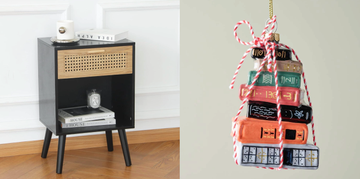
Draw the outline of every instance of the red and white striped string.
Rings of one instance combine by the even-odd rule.
[[[275,53],[275,49],[272,49],[274,60],[274,70],[275,82],[276,94],[277,112],[278,120],[279,132],[279,136],[280,154],[280,164],[278,168],[279,170],[283,168],[283,139],[282,120],[280,104],[280,98],[278,82],[278,75],[276,59]]]
[[[247,55],[251,50],[252,48],[261,46],[265,46],[266,42],[267,44],[269,40],[274,29],[276,20],[276,16],[274,16],[266,25],[262,33],[260,38],[255,36],[254,33],[253,29],[249,22],[245,20],[241,21],[240,21],[235,25],[234,30],[234,35],[237,41],[242,44],[245,45],[254,45],[248,49],[244,54],[236,70],[230,85],[230,89],[233,89],[233,86],[235,82],[236,77],[240,68],[241,68],[242,64],[247,56]],[[238,39],[237,31],[236,31],[239,25],[240,26],[242,24],[246,24],[249,26],[250,32],[254,40],[249,42],[243,42],[239,37]],[[266,33],[266,31],[271,23],[272,25],[269,35],[268,37],[265,37]],[[271,64],[271,60],[269,63]]]
[[[265,47],[267,53],[256,74],[250,86],[248,86],[248,91],[234,119],[232,128],[233,132],[233,136],[234,154],[235,163],[239,165],[236,143],[236,134],[238,130],[236,130],[238,118],[246,102],[247,102],[254,85],[258,78],[262,69],[266,62],[268,63],[268,68],[271,73],[272,63],[274,67],[275,85],[276,91],[277,114],[278,118],[279,134],[280,158],[280,164],[278,168],[266,167],[260,167],[267,169],[278,169],[276,170],[285,169],[283,166],[283,140],[282,119],[281,114],[279,89],[278,84],[277,67],[275,49],[282,46],[292,51],[298,61],[301,62],[293,49],[286,45],[282,44],[278,44],[269,41],[274,29],[276,20],[276,16],[273,16],[266,25],[262,33],[260,38],[255,36],[252,27],[249,22],[244,20],[237,23],[234,28],[234,35],[236,40],[240,43],[244,45],[253,45],[245,53],[239,63],[235,72],[232,80],[230,84],[230,89],[233,89],[236,77],[241,67],[244,60],[253,47]],[[250,32],[254,40],[250,42],[245,42],[241,41],[237,34],[236,29],[242,24],[246,24],[249,26]],[[307,94],[310,107],[311,105],[310,98],[308,89],[305,78],[305,74],[303,71],[302,75],[304,80],[304,84]],[[314,126],[313,115],[311,121],[312,127],[313,139],[314,145],[316,145],[315,138],[315,131]],[[271,24],[271,28],[268,35],[266,37],[266,31]]]
[[[312,103],[311,102],[308,88],[305,76],[305,73],[303,69],[302,75],[304,84],[304,85],[306,92],[308,98],[309,106],[312,107]],[[314,117],[312,114],[311,122],[312,130],[313,139],[313,143],[316,147],[315,133],[314,122]],[[279,45],[284,47],[292,51],[292,52],[298,61],[301,63],[301,61],[293,49],[288,46],[284,44],[282,44],[280,43]]]

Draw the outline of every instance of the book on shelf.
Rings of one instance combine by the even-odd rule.
[[[302,74],[303,70],[302,63],[297,61],[290,60],[286,60],[282,61],[277,60],[276,62],[277,66],[277,69],[280,73],[280,71],[289,72],[298,73]],[[257,70],[258,70],[260,66],[263,61],[263,59],[257,58],[254,62],[254,69]],[[263,71],[268,71],[268,66],[267,68],[268,63],[266,62],[263,67],[262,70]],[[274,70],[274,64],[272,64],[271,69],[273,72]]]
[[[279,87],[280,104],[285,105],[296,106],[300,106],[301,102],[302,101],[303,101],[304,94],[304,90],[300,90],[299,88],[287,87]],[[272,103],[276,103],[277,96],[276,95],[276,91],[275,87],[271,86],[254,86],[254,87],[251,91],[249,96],[249,100],[256,101],[260,101]],[[239,94],[240,100],[243,100],[249,90],[248,88],[249,86],[245,84],[241,84]]]
[[[108,118],[106,119],[101,119],[90,121],[81,122],[73,123],[61,123],[61,127],[64,128],[69,128],[84,127],[95,126],[112,125],[116,124],[116,122],[115,118]]]
[[[280,108],[281,108],[281,112],[282,120],[292,122],[305,123],[307,124],[311,122],[312,114],[312,109],[311,107],[306,105],[302,105],[299,107],[295,106],[281,105]],[[248,110],[247,117],[258,118],[256,119],[273,120],[277,120],[277,105],[273,103],[262,102],[258,101],[248,101]]]
[[[59,109],[58,112],[58,116],[59,120],[63,123],[72,123],[88,121],[100,119],[112,118],[116,117],[115,116],[114,112],[104,107],[100,107],[96,109],[90,108],[86,106],[80,106],[78,107],[67,108]]]
[[[278,72],[278,83],[279,87],[289,87],[300,88],[301,82],[301,76],[299,73],[285,72]],[[265,71],[261,71],[257,80],[254,85],[257,86],[275,86],[275,80],[274,73],[272,72]],[[252,80],[253,81],[255,76],[256,76],[257,71],[251,71],[249,72],[248,85],[252,84]]]
[[[86,29],[88,30],[77,31],[76,33],[76,37],[78,37],[81,39],[91,40],[108,41],[116,41],[124,39],[128,37],[128,33],[127,31],[123,31],[112,29]]]

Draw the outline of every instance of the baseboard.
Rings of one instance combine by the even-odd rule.
[[[175,140],[180,140],[180,128],[169,128],[167,129],[157,129],[153,130],[137,131],[127,132],[128,144],[147,143]],[[24,142],[5,144],[0,144],[0,157],[15,156],[20,155],[41,153],[43,144],[43,140],[38,141],[34,141]],[[65,150],[72,150],[89,148],[104,147],[108,144],[106,142],[105,131],[103,135],[93,135],[73,137],[67,137],[66,142]],[[51,140],[49,152],[53,151],[57,151],[58,141],[57,138]],[[120,145],[120,141],[118,133],[113,133],[113,145]]]

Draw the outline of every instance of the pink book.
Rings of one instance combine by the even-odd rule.
[[[299,106],[300,102],[303,98],[304,92],[298,88],[288,87],[279,87],[280,100],[280,104],[285,105],[295,106]],[[254,86],[252,92],[250,93],[249,100],[254,101],[260,101],[272,103],[276,103],[276,90],[274,86]],[[241,84],[240,89],[239,96],[242,101],[245,97],[248,91],[248,85],[244,84]]]

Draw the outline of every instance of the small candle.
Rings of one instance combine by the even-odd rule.
[[[62,40],[67,40],[74,39],[75,35],[74,30],[74,22],[71,20],[59,20],[61,21],[57,21],[56,32],[57,30],[57,39]]]

